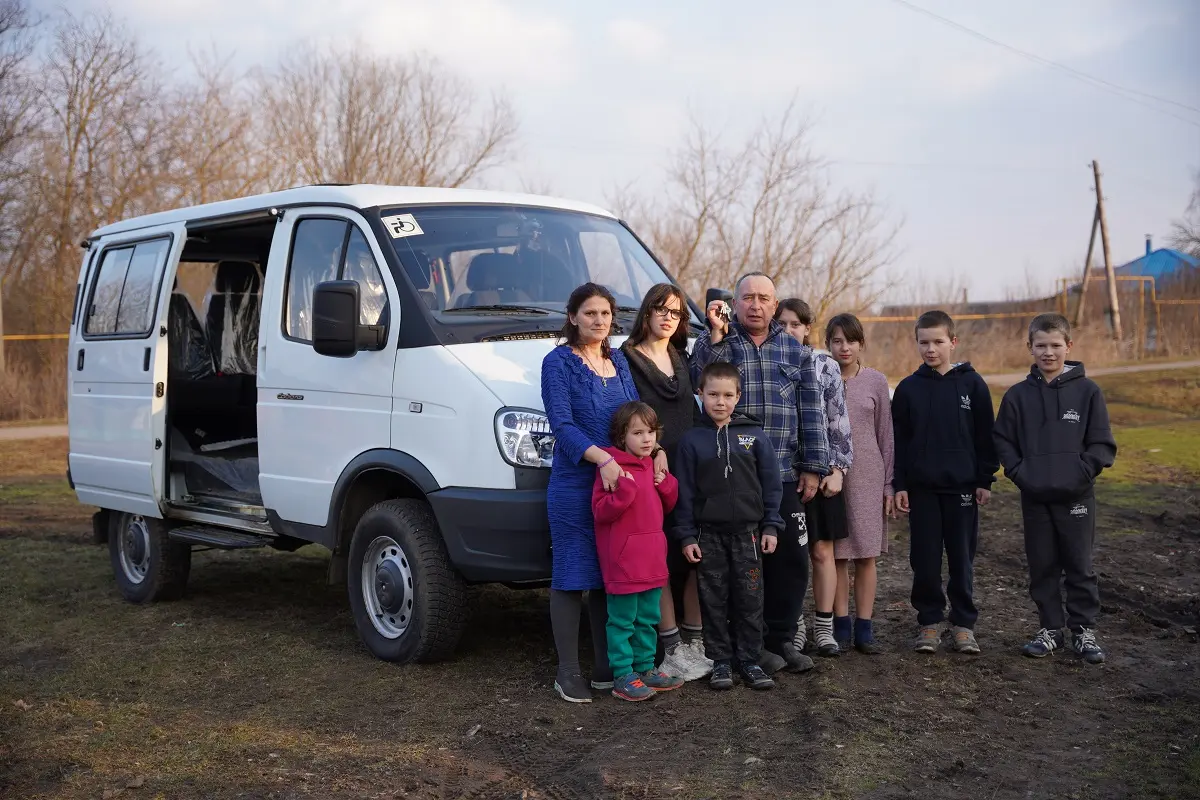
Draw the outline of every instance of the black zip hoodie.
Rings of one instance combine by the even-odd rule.
[[[990,489],[999,466],[992,437],[994,420],[991,397],[986,383],[967,361],[955,365],[944,375],[924,364],[900,382],[894,393],[892,408],[895,448],[893,487],[896,491],[929,491],[941,493],[973,493],[976,488]]]
[[[754,525],[765,534],[770,527],[775,535],[785,527],[780,512],[782,485],[775,451],[758,421],[751,416],[735,412],[727,425],[719,429],[709,417],[704,416],[698,424],[684,433],[680,441],[673,470],[679,484],[679,497],[675,509],[674,537],[684,546],[696,543],[699,525],[709,525],[729,530]]]
[[[1066,502],[1077,499],[1089,491],[1100,472],[1114,463],[1116,447],[1103,394],[1098,385],[1086,376],[1082,362],[1066,361],[1064,372],[1047,384],[1036,363],[1024,381],[1009,388],[1002,401],[995,427],[995,442],[1005,473],[1031,501],[1044,503]]]

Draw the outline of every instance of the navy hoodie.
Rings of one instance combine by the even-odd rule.
[[[775,450],[757,420],[751,416],[735,412],[726,426],[720,429],[705,415],[701,422],[684,433],[679,443],[673,470],[679,484],[679,495],[675,510],[675,538],[684,546],[696,543],[698,527],[702,525],[731,530],[753,526],[765,533],[770,527],[776,535],[785,528],[780,512],[782,485]]]
[[[1098,385],[1086,376],[1082,362],[1066,361],[1064,372],[1047,384],[1035,363],[1025,381],[1010,387],[1003,399],[995,425],[995,442],[1006,476],[1017,485],[1028,499],[1044,503],[1073,501],[1087,494],[1101,470],[1113,465],[1116,447],[1103,394]]]
[[[993,412],[990,393],[983,379],[967,361],[955,365],[944,375],[924,364],[900,382],[894,393],[892,411],[895,445],[893,488],[897,491],[925,491],[962,494],[973,493],[976,488],[990,489],[999,466],[993,440]]]

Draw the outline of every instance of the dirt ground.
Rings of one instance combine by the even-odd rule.
[[[115,591],[107,550],[89,544],[88,514],[64,485],[65,440],[0,443],[0,796],[17,798],[774,798],[1200,798],[1200,370],[1168,378],[1146,376],[1149,394],[1112,386],[1122,465],[1101,483],[1097,563],[1103,599],[1101,638],[1110,659],[1092,668],[1063,653],[1038,662],[1018,653],[1038,625],[1027,594],[1017,494],[1005,481],[985,512],[975,574],[982,656],[913,655],[906,525],[893,525],[890,555],[881,562],[878,628],[886,654],[821,660],[813,674],[782,676],[775,692],[710,692],[702,682],[637,706],[604,697],[585,707],[560,702],[550,688],[554,665],[545,592],[476,589],[476,611],[456,659],[445,664],[397,667],[373,660],[357,641],[343,588],[324,586],[326,558],[321,550],[196,554],[186,599],[144,607],[124,603]]]

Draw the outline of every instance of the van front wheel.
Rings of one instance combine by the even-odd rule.
[[[178,599],[185,590],[190,570],[191,558],[191,545],[173,541],[168,537],[168,530],[161,520],[135,514],[123,513],[116,516],[115,525],[110,531],[108,539],[111,563],[119,590],[126,600],[138,603]]]
[[[383,660],[400,663],[437,661],[452,655],[464,629],[467,617],[467,593],[465,584],[453,568],[429,505],[422,501],[407,499],[381,502],[368,510],[361,518],[352,537],[347,574],[349,600],[359,635],[373,655]]]

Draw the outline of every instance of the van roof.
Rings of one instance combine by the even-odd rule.
[[[611,217],[612,213],[599,207],[580,202],[530,194],[484,190],[376,185],[367,184],[345,185],[332,184],[305,186],[134,217],[98,228],[88,237],[93,239],[116,233],[166,224],[238,215],[271,208],[304,205],[342,205],[357,208],[402,205],[512,205],[561,209]]]

